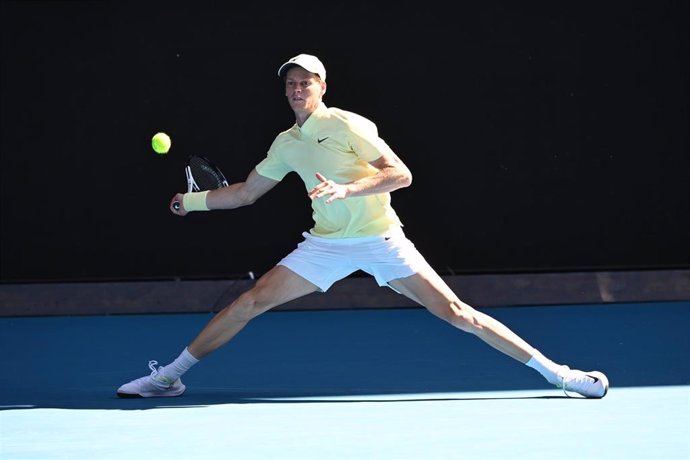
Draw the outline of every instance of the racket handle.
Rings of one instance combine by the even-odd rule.
[[[180,208],[180,202],[178,201],[173,202],[173,205],[172,205],[175,210],[179,210]]]

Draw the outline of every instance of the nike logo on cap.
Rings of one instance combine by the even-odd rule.
[[[330,137],[325,137],[322,139],[317,139],[317,141],[319,144],[328,139]]]

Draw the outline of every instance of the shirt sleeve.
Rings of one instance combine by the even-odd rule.
[[[383,153],[393,153],[392,149],[383,139],[379,137],[377,126],[372,122],[366,118],[349,112],[348,121],[350,129],[349,141],[350,147],[359,157],[368,162],[373,161],[381,157]]]
[[[276,147],[277,143],[275,140],[269,149],[266,157],[255,168],[258,173],[263,176],[273,180],[280,181],[292,170],[285,162],[280,159],[280,156]]]

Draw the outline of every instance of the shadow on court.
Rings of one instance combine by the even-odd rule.
[[[447,398],[439,393],[529,390],[544,390],[538,398],[563,398],[563,393],[547,384],[538,373],[491,349],[481,341],[438,320],[423,309],[402,309],[270,312],[256,319],[227,346],[206,358],[182,378],[188,390],[181,398],[119,399],[114,394],[120,384],[149,373],[147,361],[154,358],[164,365],[174,358],[212,316],[200,314],[16,318],[0,318],[0,344],[5,352],[4,370],[0,378],[0,409],[63,408],[136,410],[167,407],[209,406],[218,404],[305,403],[335,403],[470,400],[479,398]],[[612,388],[628,386],[690,385],[690,363],[687,359],[690,339],[685,330],[690,318],[690,302],[489,308],[482,310],[496,317],[552,359],[586,370],[600,369],[608,374]]]

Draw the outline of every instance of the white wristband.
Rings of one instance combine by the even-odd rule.
[[[188,212],[195,211],[208,211],[209,209],[206,204],[206,196],[209,191],[204,191],[202,192],[195,192],[185,193],[183,196],[183,205],[184,209]]]

